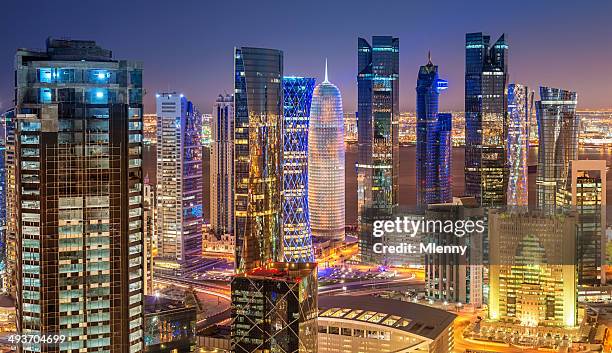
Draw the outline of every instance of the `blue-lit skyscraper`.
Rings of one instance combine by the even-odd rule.
[[[363,38],[358,38],[358,148],[359,152],[357,165],[358,179],[358,219],[361,220],[364,211],[373,209],[379,212],[389,212],[398,202],[399,146],[399,39],[389,36],[373,36],[371,45]]]
[[[283,253],[285,262],[314,262],[308,203],[308,136],[310,109],[315,82],[315,78],[293,77],[283,77],[284,105],[284,125],[283,129],[284,141],[283,180],[284,187],[283,194]]]
[[[490,47],[490,36],[479,33],[467,33],[466,38],[465,105],[465,195],[474,196],[484,206],[497,206],[504,205],[506,201],[507,171],[506,150],[506,135],[507,131],[506,116],[507,101],[505,92],[506,88],[508,65],[507,59],[508,47],[503,33],[494,45]]]
[[[417,82],[417,131],[416,162],[417,204],[421,208],[429,204],[450,202],[452,198],[451,167],[451,136],[452,118],[450,114],[438,114],[438,101],[440,92],[448,87],[447,81],[438,78],[438,67],[432,64],[430,56],[428,64],[420,67]]]

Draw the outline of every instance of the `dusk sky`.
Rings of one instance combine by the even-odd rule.
[[[441,96],[441,110],[463,110],[464,78],[464,44],[466,31],[490,33],[493,43],[501,33],[506,33],[509,46],[510,82],[524,83],[535,89],[541,84],[578,91],[580,108],[612,108],[612,2],[597,0],[565,1],[559,0],[469,1],[357,0],[268,1],[196,0],[192,1],[124,0],[85,1],[81,0],[27,1],[4,0],[0,6],[0,27],[0,110],[12,106],[14,53],[17,48],[44,48],[46,37],[96,40],[104,48],[111,49],[116,58],[144,61],[145,110],[154,113],[154,93],[170,89],[185,93],[203,112],[209,112],[217,95],[224,92],[231,93],[233,86],[233,46],[269,47],[284,50],[284,75],[314,76],[322,82],[325,57],[329,63],[329,79],[341,89],[345,111],[356,111],[357,36],[369,38],[373,35],[392,35],[400,38],[400,106],[402,111],[414,109],[416,78],[419,66],[426,63],[428,49],[442,77],[449,81],[449,88]]]

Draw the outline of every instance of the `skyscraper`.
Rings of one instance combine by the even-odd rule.
[[[607,186],[606,179],[606,160],[571,160],[569,167],[569,173],[566,186],[561,192],[565,199],[565,206],[576,212],[578,217],[577,226],[577,259],[578,285],[585,286],[595,286],[605,284],[606,244],[605,232],[606,228],[606,190]]]
[[[316,263],[288,263],[268,263],[266,267],[253,269],[238,275],[233,279],[231,287],[232,299],[232,311],[231,352],[240,353],[263,352],[281,352],[304,353],[317,352],[317,276]]]
[[[6,289],[7,287],[4,282],[6,279],[5,277],[7,265],[6,252],[6,246],[7,240],[6,236],[7,222],[7,211],[6,207],[7,203],[7,185],[6,152],[6,120],[3,113],[0,117],[0,287]]]
[[[417,120],[416,173],[417,205],[422,208],[429,204],[450,202],[452,198],[451,167],[451,137],[452,119],[450,114],[438,114],[438,101],[440,92],[448,87],[448,83],[438,77],[438,66],[434,66],[429,55],[427,64],[420,67],[417,82]]]
[[[308,202],[308,133],[311,103],[315,82],[315,78],[293,77],[283,77],[284,103],[284,126],[283,131],[284,143],[283,180],[284,187],[283,194],[283,248],[284,262],[314,262],[314,255],[313,251]]]
[[[491,209],[489,213],[490,259],[489,282],[489,319],[518,324],[522,326],[543,326],[572,327],[578,325],[577,316],[577,284],[575,260],[576,248],[576,227],[577,217],[573,213],[550,215],[540,212],[533,212],[520,214],[503,212]]]
[[[313,237],[322,240],[344,240],[345,232],[345,155],[343,114],[341,93],[337,87],[328,81],[326,66],[325,80],[315,87],[313,95],[308,140],[308,200],[310,216],[310,223]]]
[[[270,49],[241,47],[235,49],[234,55],[235,65],[235,131],[234,135],[235,203],[236,269],[240,272],[254,269],[271,260],[276,262],[281,255],[282,219],[282,170],[283,148],[282,140],[283,112],[282,99],[283,55],[282,51]]]
[[[505,92],[507,81],[508,64],[507,60],[508,48],[504,34],[490,47],[490,36],[479,33],[467,33],[466,38],[465,105],[465,195],[474,196],[484,206],[500,206],[505,204],[506,200],[507,177],[506,144],[506,111],[507,101]]]
[[[225,234],[233,234],[234,224],[234,166],[233,153],[234,149],[233,145],[234,137],[234,97],[231,95],[219,95],[213,107],[211,126],[210,169],[210,205],[211,229],[214,234],[218,236]]]
[[[156,94],[157,122],[157,220],[158,252],[154,265],[161,270],[170,272],[188,266],[188,262],[196,259],[201,256],[203,213],[201,115],[184,95],[173,92]]]
[[[556,88],[540,87],[540,96],[541,100],[536,102],[536,109],[538,124],[538,137],[539,141],[537,177],[536,181],[537,197],[537,204],[539,208],[551,211],[564,204],[562,196],[557,194],[566,186],[569,173],[569,161],[578,159],[578,137],[579,119],[576,113],[577,93]]]
[[[524,207],[528,206],[528,167],[527,163],[529,143],[529,129],[531,110],[532,112],[533,93],[529,91],[528,87],[518,84],[508,84],[508,135],[507,143],[509,174],[507,192],[507,205],[513,207]]]
[[[17,211],[16,163],[15,154],[16,147],[15,132],[15,108],[7,110],[0,118],[4,121],[4,142],[5,181],[5,203],[6,207],[5,214],[5,231],[4,235],[5,239],[5,267],[2,280],[3,289],[7,291],[12,295],[16,295],[17,250],[17,230],[18,232]]]
[[[63,343],[35,343],[23,346],[23,351],[54,352],[138,352],[143,350],[143,276],[142,154],[142,64],[114,59],[110,51],[88,41],[47,39],[45,51],[18,50],[15,57],[16,136],[17,214],[17,284],[18,330],[20,334],[63,335],[67,338]]]
[[[390,212],[392,208],[398,204],[399,144],[399,38],[388,36],[373,36],[371,46],[364,38],[358,38],[358,160],[357,164],[358,180],[358,217],[360,221],[364,211],[368,209],[375,209],[381,212]]]

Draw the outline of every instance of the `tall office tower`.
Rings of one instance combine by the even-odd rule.
[[[541,100],[536,102],[536,109],[538,124],[539,147],[538,152],[538,171],[536,180],[537,198],[537,204],[539,208],[553,212],[555,208],[564,205],[559,200],[558,193],[567,183],[570,161],[578,159],[578,139],[579,119],[576,114],[577,94],[573,92],[549,87],[540,87],[540,96]]]
[[[371,45],[363,38],[358,38],[358,151],[357,171],[358,175],[358,212],[360,223],[364,210],[374,209],[378,212],[390,212],[392,208],[398,204],[399,143],[399,39],[389,36],[373,36]]]
[[[506,146],[506,112],[507,108],[506,90],[508,66],[507,58],[508,48],[504,34],[490,47],[490,36],[479,33],[467,33],[466,38],[465,104],[465,195],[476,197],[483,207],[504,205],[506,201],[507,175]]]
[[[150,182],[148,176],[145,176],[143,188],[143,216],[144,220],[143,224],[144,234],[144,247],[145,251],[144,272],[145,276],[144,293],[146,295],[151,295],[153,292],[153,281],[154,269],[153,267],[154,259],[157,254],[156,225],[156,209],[157,203],[154,186]]]
[[[433,227],[425,236],[428,242],[433,242],[439,245],[459,245],[468,246],[465,254],[442,253],[425,255],[425,268],[426,296],[431,299],[453,303],[467,304],[476,308],[482,307],[483,301],[483,240],[486,230],[481,230],[474,228],[474,232],[460,236],[450,232],[446,232],[439,228]],[[463,198],[453,198],[452,202],[428,205],[424,219],[428,222],[440,222],[444,223],[470,220],[474,222],[484,219],[484,210],[472,196]]]
[[[4,115],[0,115],[0,120],[0,288],[7,289],[7,287],[4,282],[6,278],[5,277],[7,265],[6,252],[6,240],[7,212],[6,206],[7,204],[7,194],[6,149],[6,121]]]
[[[452,198],[451,167],[451,131],[452,125],[451,114],[438,114],[438,101],[440,92],[448,87],[447,81],[438,78],[438,66],[433,65],[430,55],[427,64],[419,68],[416,91],[417,121],[416,164],[417,205],[422,208],[429,204],[450,202]]]
[[[342,104],[342,98],[339,89],[328,80],[326,64],[325,80],[315,87],[313,95],[308,140],[308,202],[312,235],[315,239],[324,240],[344,240],[345,232],[345,159],[344,128]]]
[[[6,207],[5,214],[6,219],[4,236],[5,252],[5,267],[2,276],[2,281],[3,289],[15,297],[16,293],[17,250],[17,213],[16,172],[15,151],[16,147],[15,138],[15,109],[13,108],[3,113],[0,118],[4,123],[4,149],[5,177],[5,203]]]
[[[203,215],[201,115],[190,101],[182,94],[174,92],[156,94],[157,132],[157,220],[158,252],[154,263],[158,270],[170,272],[186,268],[193,261],[201,256]]]
[[[256,268],[236,276],[233,280],[231,286],[232,307],[231,344],[231,352],[240,353],[263,352],[279,352],[304,353],[317,352],[317,274],[316,263],[270,263],[264,268]]]
[[[284,139],[283,184],[283,254],[285,262],[314,262],[314,258],[308,204],[308,133],[311,103],[315,82],[315,78],[293,77],[283,77],[284,103],[284,127],[283,131]]]
[[[560,193],[565,199],[564,204],[578,214],[577,230],[577,257],[578,285],[585,286],[594,286],[605,284],[606,242],[605,232],[606,228],[606,160],[571,160],[569,167],[569,173],[566,186]]]
[[[574,213],[548,215],[540,211],[520,214],[490,209],[489,214],[490,259],[489,280],[490,287],[489,298],[489,319],[519,324],[525,326],[545,326],[572,327],[577,325],[577,278],[575,262],[577,217]]]
[[[211,127],[210,167],[210,215],[211,231],[217,236],[233,233],[234,225],[234,165],[233,154],[234,148],[233,144],[234,138],[234,97],[231,95],[219,95],[214,105],[212,114]]]
[[[529,143],[529,129],[531,110],[532,112],[533,93],[529,91],[528,87],[518,84],[508,84],[508,126],[507,151],[509,171],[507,193],[507,206],[525,208],[528,206],[528,167],[527,163]]]
[[[49,38],[46,43],[46,51],[17,50],[15,61],[16,132],[17,218],[18,226],[17,325],[19,334],[46,335],[64,335],[67,339],[61,343],[35,343],[23,346],[24,352],[143,352],[143,285],[143,186],[142,165],[142,64],[114,59],[110,50],[101,48],[93,41],[59,40]]]
[[[241,272],[259,267],[265,262],[278,260],[281,255],[282,217],[282,177],[283,141],[282,131],[283,121],[283,93],[282,88],[283,66],[283,51],[270,49],[242,47],[235,49],[235,101],[234,157],[235,177],[235,219],[234,230],[236,241],[236,269]]]

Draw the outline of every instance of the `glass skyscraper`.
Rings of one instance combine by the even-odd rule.
[[[529,91],[528,87],[518,84],[508,84],[508,135],[507,144],[509,175],[508,179],[507,196],[507,205],[513,207],[528,207],[528,167],[527,163],[529,143],[529,128],[531,112],[533,108],[531,105],[533,101],[533,92]]]
[[[215,235],[220,236],[226,234],[233,234],[234,224],[234,162],[233,158],[234,130],[234,97],[231,95],[219,95],[213,107],[211,126],[210,167],[210,204],[211,230]]]
[[[202,125],[202,117],[192,103],[182,94],[173,92],[156,94],[157,128],[157,230],[157,256],[155,260],[155,267],[169,273],[189,266],[189,262],[195,260],[201,256],[203,214],[202,161],[202,143],[201,139]]]
[[[345,232],[345,155],[343,115],[341,94],[338,88],[328,81],[326,68],[325,80],[315,87],[313,95],[308,140],[308,201],[312,234],[315,239],[324,240],[344,240]]]
[[[538,152],[538,165],[536,182],[537,198],[537,206],[543,210],[554,211],[556,207],[560,207],[565,203],[563,196],[559,193],[567,183],[569,172],[570,161],[578,159],[578,139],[579,119],[576,114],[577,96],[576,92],[547,87],[540,87],[540,96],[541,100],[536,102],[536,111],[537,115],[539,147]]]
[[[284,104],[284,125],[283,129],[284,141],[283,180],[284,187],[283,194],[283,248],[284,262],[314,262],[308,203],[308,133],[311,103],[315,82],[315,78],[293,77],[283,77]]]
[[[398,202],[399,145],[399,38],[388,36],[373,36],[371,46],[364,38],[358,38],[358,160],[357,164],[358,190],[358,220],[361,220],[364,210],[373,209],[389,212]]]
[[[66,335],[63,343],[36,343],[22,346],[25,352],[139,352],[143,350],[143,317],[144,255],[142,197],[143,193],[142,150],[142,64],[114,59],[110,50],[99,47],[95,42],[47,39],[46,51],[18,50],[15,57],[16,137],[17,214],[17,325],[19,334],[42,335]]]
[[[438,101],[440,92],[448,87],[447,81],[438,78],[438,67],[432,64],[430,57],[427,65],[421,66],[419,71],[416,90],[417,94],[417,130],[416,165],[417,205],[422,208],[429,204],[450,202],[452,198],[451,167],[451,138],[452,118],[450,114],[438,114]]]
[[[236,269],[241,272],[250,270],[270,261],[277,261],[281,256],[282,218],[282,173],[283,147],[282,141],[283,113],[283,91],[282,87],[283,67],[283,52],[278,50],[258,48],[241,47],[234,50],[235,70],[235,122],[234,145],[235,189],[235,209]]]
[[[481,33],[467,33],[466,38],[465,105],[465,195],[474,196],[484,206],[500,206],[506,204],[507,173],[506,148],[506,136],[507,132],[506,115],[507,100],[505,91],[507,82],[508,62],[507,63],[508,49],[504,34],[490,47],[490,36]]]

